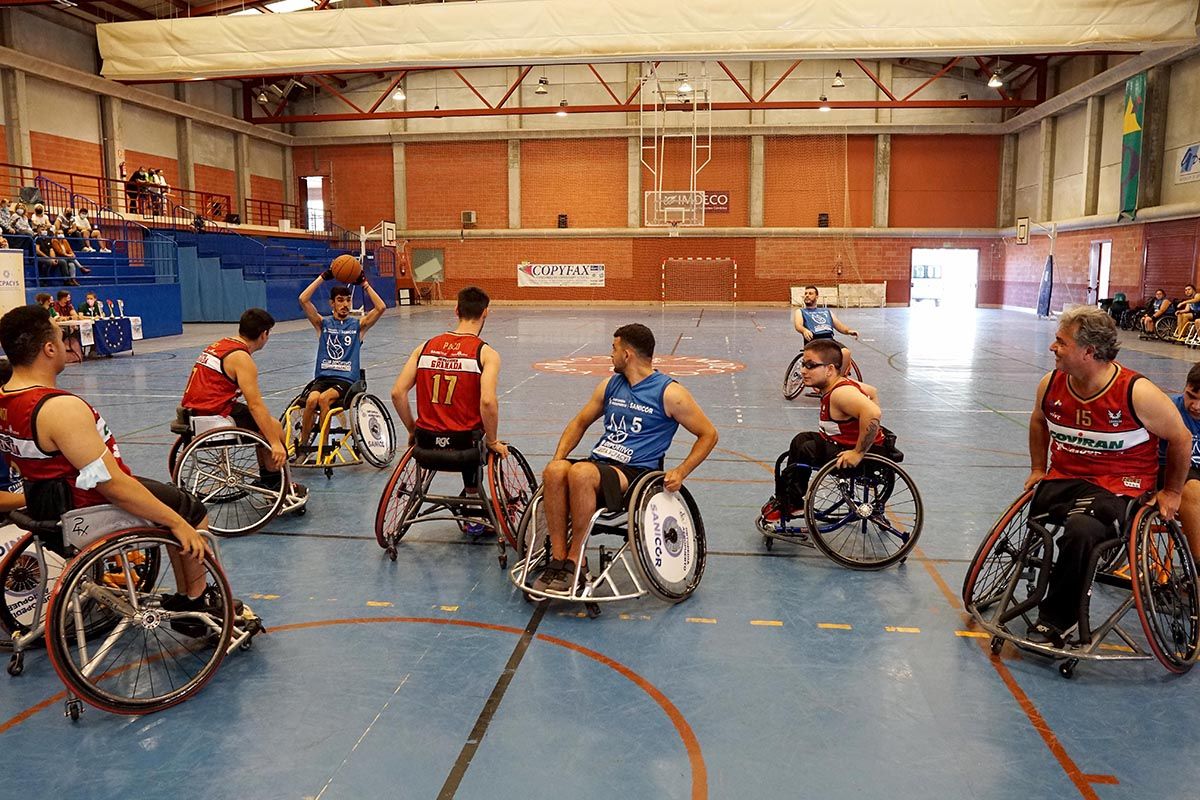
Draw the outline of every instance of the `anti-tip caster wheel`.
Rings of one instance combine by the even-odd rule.
[[[588,618],[593,619],[597,618],[602,613],[599,604],[595,603],[585,603],[585,610]]]
[[[506,553],[498,555],[498,562],[501,569],[506,569],[508,562],[508,558]]]
[[[82,703],[79,699],[73,698],[65,701],[64,715],[73,722],[78,722],[79,719],[83,712],[83,707]]]
[[[251,650],[253,645],[253,640],[251,636],[245,640],[238,645],[238,649],[243,652]]]
[[[1004,638],[997,636],[993,636],[990,641],[990,650],[993,655],[998,655],[1000,654],[1004,644]]]
[[[10,676],[17,677],[23,673],[23,652],[13,653],[6,670]]]
[[[1059,667],[1060,674],[1065,678],[1070,679],[1074,677],[1075,670],[1079,659],[1071,658],[1063,662]]]
[[[767,551],[769,552],[773,550],[773,538],[765,534],[763,536],[763,543]]]
[[[324,470],[324,474],[328,481],[330,479],[333,477],[333,469],[327,466]]]
[[[387,555],[392,562],[395,562],[397,559],[397,549],[393,546],[389,546],[386,550]]]

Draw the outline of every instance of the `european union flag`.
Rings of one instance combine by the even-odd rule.
[[[97,354],[106,356],[121,352],[132,350],[132,330],[131,321],[127,318],[117,318],[115,319],[96,319],[93,323],[94,349]]]

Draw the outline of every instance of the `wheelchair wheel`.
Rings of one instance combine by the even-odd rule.
[[[862,374],[856,361],[851,357],[850,365],[847,376],[858,382],[862,382]]]
[[[706,560],[706,543],[703,522],[693,499],[685,486],[677,493],[667,492],[663,486],[664,473],[656,471],[641,476],[630,495],[629,536],[637,567],[650,592],[663,601],[676,604],[688,598],[698,586],[703,574]]]
[[[888,459],[868,453],[856,468],[837,470],[835,461],[829,462],[812,477],[805,504],[805,517],[813,544],[834,562],[852,569],[878,570],[904,560],[917,543],[923,523],[923,503],[915,484],[904,470]]]
[[[134,566],[133,554],[154,551],[160,563],[172,557],[185,558],[177,539],[158,529],[133,529],[95,541],[67,565],[51,596],[47,619],[47,646],[53,667],[69,690],[93,706],[114,713],[138,715],[159,711],[186,700],[200,690],[212,677],[228,649],[234,626],[233,598],[222,570],[210,553],[205,559],[206,604],[198,611],[176,611],[165,608],[167,597],[181,591],[172,569],[161,570],[150,587],[140,587],[128,580],[110,582],[96,579],[115,564],[128,575]],[[90,643],[72,632],[82,608],[93,601],[105,605],[118,617],[115,625],[102,638]]]
[[[1164,522],[1153,507],[1142,507],[1139,511],[1131,528],[1129,545],[1133,575],[1133,594],[1139,617],[1151,650],[1160,663],[1171,672],[1181,674],[1191,669],[1200,651],[1200,588],[1197,584],[1196,568],[1187,541],[1176,522]]]
[[[510,546],[520,552],[518,528],[532,499],[538,488],[537,480],[526,458],[515,446],[509,446],[509,458],[501,459],[489,452],[487,473],[490,497],[495,515]]]
[[[351,403],[350,412],[351,429],[356,450],[370,465],[380,469],[387,467],[395,457],[396,441],[394,425],[390,415],[380,400],[371,394],[358,394]]]
[[[803,351],[794,357],[790,363],[785,373],[783,384],[783,392],[785,399],[792,400],[799,396],[804,386],[802,377],[800,364],[803,359]]]
[[[217,428],[196,436],[181,452],[172,481],[178,486],[196,495],[209,511],[209,530],[218,535],[233,536],[248,534],[260,528],[277,515],[285,502],[290,479],[287,467],[270,477],[260,477],[257,452],[261,448],[269,451],[270,445],[260,434],[237,428]]]
[[[177,436],[170,449],[168,455],[168,474],[174,475],[178,459],[178,454],[184,444],[184,438],[181,436]]]
[[[289,462],[294,463],[298,461],[296,450],[299,443],[302,421],[303,405],[305,397],[303,391],[289,402],[280,416],[279,421],[283,431],[284,439],[284,445],[287,451]]]
[[[420,471],[413,454],[413,448],[409,447],[401,457],[392,474],[379,501],[375,521],[375,533],[378,545],[393,554],[395,546],[403,537],[410,526],[408,520],[413,516],[419,501],[420,487],[418,483],[421,479]]]
[[[1164,316],[1155,323],[1155,334],[1159,340],[1167,340],[1172,337],[1177,324],[1177,320],[1175,316]]]
[[[41,620],[34,619],[39,589],[43,595],[42,613],[44,618],[47,601],[64,568],[65,559],[47,548],[42,548],[40,557],[32,534],[27,533],[14,544],[0,565],[0,584],[4,587],[5,601],[0,607],[0,628],[10,638],[14,632],[26,636]],[[130,558],[130,575],[137,587],[150,587],[157,578],[161,565],[156,551],[131,553]],[[113,627],[115,620],[113,613],[101,604],[90,601],[83,609],[84,635],[90,639]],[[108,563],[94,576],[97,581],[109,584],[124,579],[124,574],[115,563]]]
[[[550,558],[550,545],[549,534],[543,507],[543,488],[539,486],[533,494],[525,511],[521,517],[516,530],[516,550],[525,561],[526,567],[525,576],[536,570]]]
[[[973,609],[982,612],[1003,598],[1020,565],[1029,554],[1026,549],[1035,542],[1040,553],[1042,538],[1028,529],[1029,506],[1034,492],[1030,489],[1017,498],[994,524],[978,548],[965,577],[962,592],[964,607],[969,611]]]

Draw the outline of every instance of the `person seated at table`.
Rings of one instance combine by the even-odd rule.
[[[81,315],[74,308],[70,292],[66,290],[60,290],[57,294],[54,305],[54,309],[58,318],[68,320],[76,320],[81,319]]]
[[[97,298],[95,292],[90,291],[85,294],[85,304],[79,310],[80,316],[84,318],[104,318],[105,314],[102,303]]]

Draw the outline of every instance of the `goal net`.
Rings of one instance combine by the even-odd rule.
[[[668,257],[662,261],[661,300],[665,303],[691,303],[700,304],[737,302],[737,262],[729,258],[704,258]]]

